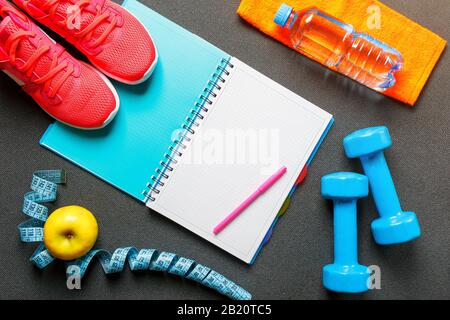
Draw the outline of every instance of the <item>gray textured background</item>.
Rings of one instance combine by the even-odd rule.
[[[343,170],[361,171],[358,161],[349,161],[343,154],[342,140],[345,135],[358,128],[383,124],[389,126],[394,144],[386,155],[404,208],[416,212],[421,220],[423,233],[419,240],[401,246],[381,247],[373,243],[369,224],[377,215],[371,197],[359,202],[359,253],[361,263],[380,265],[382,272],[382,289],[351,297],[367,299],[450,298],[449,209],[449,116],[450,62],[448,49],[443,55],[414,109],[369,90],[333,73],[266,37],[240,20],[235,13],[240,0],[146,0],[150,7],[240,59],[307,99],[335,115],[336,123],[319,151],[304,185],[295,195],[290,208],[277,227],[269,245],[264,248],[255,265],[250,267],[163,217],[146,209],[142,204],[39,146],[39,138],[52,120],[6,76],[0,76],[0,209],[0,299],[56,299],[97,299],[101,298],[150,299],[218,299],[219,295],[194,283],[158,273],[133,274],[128,270],[117,276],[105,276],[98,263],[91,267],[83,281],[81,291],[67,291],[63,263],[56,263],[41,272],[27,262],[36,245],[19,243],[16,226],[26,218],[20,212],[23,194],[28,190],[32,172],[37,169],[64,168],[68,171],[68,184],[61,188],[57,202],[51,208],[74,203],[89,208],[97,215],[100,227],[98,246],[110,250],[120,246],[152,247],[172,251],[214,267],[246,288],[258,299],[323,299],[348,297],[327,292],[321,285],[321,268],[332,260],[332,209],[320,196],[320,177],[331,172]],[[448,0],[384,0],[388,5],[450,40],[450,9]]]

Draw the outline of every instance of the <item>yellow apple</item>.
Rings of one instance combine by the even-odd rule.
[[[44,226],[44,243],[48,251],[56,258],[67,261],[79,258],[86,254],[94,245],[97,239],[98,233],[98,224],[93,214],[88,210],[79,206],[67,206],[55,210],[48,218]]]

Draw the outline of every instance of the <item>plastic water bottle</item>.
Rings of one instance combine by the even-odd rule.
[[[355,32],[354,28],[349,24],[344,23],[333,17],[322,12],[314,7],[296,12],[290,6],[283,4],[279,9],[273,22],[290,30],[291,41],[295,49],[309,57],[377,91],[382,91],[393,86],[395,81],[394,73],[403,67],[403,59],[400,53],[395,49],[380,41],[373,38],[367,34]]]

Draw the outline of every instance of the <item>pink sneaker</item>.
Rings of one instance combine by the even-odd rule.
[[[119,108],[119,98],[114,88],[107,78],[92,67],[75,59],[51,39],[29,19],[6,0],[0,0],[0,69],[16,81],[49,115],[62,122],[71,126],[84,129],[95,129],[103,127],[113,119]]]
[[[106,75],[121,82],[128,84],[138,84],[149,78],[155,68],[158,58],[157,50],[149,33],[146,29],[129,11],[109,0],[14,0],[14,2],[36,20],[62,36],[86,56],[92,64]]]

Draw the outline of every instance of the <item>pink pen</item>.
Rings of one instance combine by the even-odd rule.
[[[221,222],[215,227],[213,231],[216,236],[220,232],[237,217],[253,202],[260,196],[268,189],[273,185],[286,173],[287,169],[284,165],[283,167],[270,177],[254,192],[241,204],[234,210]]]

